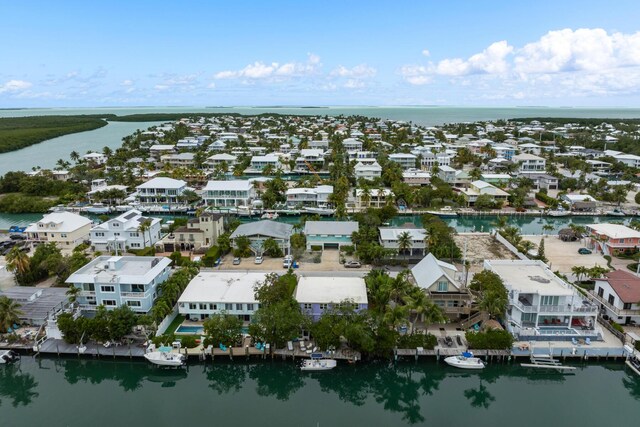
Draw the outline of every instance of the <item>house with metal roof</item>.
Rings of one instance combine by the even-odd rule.
[[[411,270],[412,276],[416,285],[423,289],[427,294],[444,312],[450,319],[457,319],[463,314],[470,314],[471,296],[464,284],[465,279],[456,266],[437,259],[433,254],[429,253],[417,264]]]
[[[60,212],[54,212],[44,216],[41,220],[28,226],[25,231],[29,239],[35,241],[53,243],[62,250],[72,250],[77,246],[89,238],[92,222],[89,218],[69,212],[64,211]]]
[[[41,288],[25,286],[17,286],[0,291],[0,296],[5,296],[17,303],[20,304],[19,310],[20,310],[19,318],[21,323],[34,326],[40,326],[46,323],[47,319],[62,310],[66,309],[70,303],[66,292],[67,288]]]
[[[160,240],[161,236],[160,232],[161,220],[157,218],[144,217],[141,212],[137,210],[131,210],[93,227],[90,234],[91,246],[97,251],[106,252],[117,250],[121,253],[129,248],[134,249],[140,249],[152,246]],[[144,232],[140,229],[145,223],[148,228]]]
[[[236,228],[229,238],[234,245],[237,238],[241,236],[246,236],[250,241],[250,249],[257,255],[262,254],[264,241],[269,238],[273,238],[277,242],[284,254],[290,254],[290,238],[293,233],[293,225],[269,220],[264,220],[242,224]]]
[[[344,246],[352,245],[351,237],[352,233],[359,230],[359,224],[355,221],[305,221],[304,233],[306,237],[307,245],[307,250],[313,250],[314,248],[329,249],[338,249]]]

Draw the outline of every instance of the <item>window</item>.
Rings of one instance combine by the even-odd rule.
[[[544,306],[557,306],[559,303],[559,296],[541,296],[541,305]]]
[[[602,298],[603,297],[604,289],[600,287],[598,287],[598,291],[597,292],[598,296]]]
[[[83,284],[82,285],[82,290],[87,291],[95,291],[95,285],[92,283],[85,283]]]
[[[320,304],[320,310],[324,310],[323,311],[328,309],[328,304],[324,303]]]
[[[243,308],[243,304],[236,304],[236,309],[237,311],[241,311]]]
[[[101,286],[101,292],[106,293],[111,293],[115,292],[115,287],[110,285],[105,285],[107,286],[102,285],[104,286]]]
[[[103,300],[102,303],[105,306],[116,306],[116,301],[114,300]]]
[[[225,309],[226,311],[230,311],[233,310],[233,304],[228,303],[226,304],[225,305]]]
[[[129,233],[130,237],[139,237],[139,233],[135,232],[131,232]]]
[[[131,286],[132,292],[145,292],[145,286],[141,284],[132,284]]]
[[[126,302],[127,306],[132,307],[139,307],[141,306],[141,302],[139,301],[128,301]]]
[[[447,292],[448,290],[448,282],[446,281],[439,281],[438,284],[437,288],[437,292]]]
[[[196,310],[197,308],[197,304],[195,303],[190,303],[189,305],[189,309],[192,310]]]
[[[105,235],[105,233],[101,232],[96,232],[95,235],[97,237],[104,237]]]
[[[207,310],[208,308],[208,304],[204,303],[200,303],[199,305],[199,309],[202,310]]]
[[[632,307],[632,303],[624,303],[623,305],[623,309],[626,310],[630,310]]]
[[[305,303],[303,306],[304,309],[307,310],[311,310],[312,308],[312,304],[308,303]]]
[[[217,304],[213,304],[212,306],[213,308],[211,309],[216,310],[219,308],[217,308]]]
[[[253,311],[254,309],[254,304],[247,304],[247,311]]]
[[[608,300],[609,304],[614,305],[615,301],[615,299],[614,295],[609,295]]]
[[[66,238],[67,236],[67,234],[65,233],[61,233],[60,237],[62,238]]]
[[[134,248],[139,248],[141,247],[140,243],[131,243],[131,247]]]

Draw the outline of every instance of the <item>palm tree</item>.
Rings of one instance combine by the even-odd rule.
[[[400,252],[405,252],[409,251],[409,256],[411,253],[411,249],[413,245],[413,242],[411,234],[407,231],[403,231],[398,237],[398,248]]]
[[[148,230],[149,232],[149,246],[151,246],[151,236],[150,232],[151,220],[152,219],[146,218],[139,224],[138,231],[140,231],[143,235],[143,243],[144,241],[143,247],[147,247],[145,234]]]
[[[508,305],[508,299],[507,295],[500,292],[494,291],[487,291],[483,293],[478,305],[480,309],[489,313],[490,317],[493,318],[504,315],[507,309]]]
[[[544,234],[546,235],[548,231],[553,231],[554,229],[554,227],[550,224],[544,224],[542,228],[545,233]]]
[[[69,302],[73,304],[77,301],[77,298],[81,291],[82,290],[78,287],[72,285],[67,289],[66,294],[68,296]]]
[[[525,254],[536,247],[536,246],[533,242],[529,241],[524,241],[521,243],[521,247]]]
[[[80,156],[78,152],[74,150],[70,154],[70,158],[76,163],[78,163]]]
[[[15,324],[19,322],[19,316],[23,313],[20,309],[20,304],[12,300],[5,296],[0,296],[0,331],[4,333],[8,331]]]
[[[371,191],[369,187],[363,187],[361,190],[361,194],[360,198],[361,200],[361,204],[365,206],[365,207],[369,207],[371,200]]]
[[[581,282],[582,277],[587,276],[585,275],[589,274],[589,270],[587,267],[583,266],[574,266],[571,268],[572,272],[576,278],[577,282]]]
[[[609,270],[610,269],[597,265],[593,266],[595,267],[589,268],[587,273],[590,277],[595,279],[600,278],[606,274]]]
[[[6,256],[6,267],[8,271],[13,272],[17,275],[21,275],[27,273],[30,268],[30,259],[25,252],[21,251],[16,245],[11,250]],[[17,276],[16,279],[17,282]]]

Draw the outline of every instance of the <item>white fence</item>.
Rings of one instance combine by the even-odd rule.
[[[529,260],[529,258],[525,255],[520,252],[509,242],[502,236],[498,233],[496,231],[495,235],[496,239],[508,249],[513,253],[521,260]]]
[[[173,308],[173,309],[172,313],[166,316],[158,326],[158,328],[156,332],[156,336],[162,335],[167,329],[173,320],[177,317],[178,313],[178,305],[176,304]]]

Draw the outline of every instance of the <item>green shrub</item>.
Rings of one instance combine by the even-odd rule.
[[[345,255],[351,256],[354,254],[355,250],[354,246],[352,245],[345,245],[341,247],[342,251],[343,251],[347,254]]]
[[[202,258],[202,262],[204,266],[209,267],[213,267],[217,259],[221,256],[221,252],[219,247],[217,246],[212,246],[212,247],[208,249],[204,256]]]
[[[607,264],[608,268],[613,269],[615,268],[611,265],[612,257],[609,255],[605,255],[603,256],[607,262]]]
[[[636,341],[635,344],[635,349],[639,351],[640,351],[640,341]]]
[[[320,245],[312,245],[311,247],[311,251],[322,251],[322,246]]]
[[[399,336],[397,343],[398,348],[405,349],[413,349],[418,347],[422,347],[425,349],[432,350],[435,346],[437,344],[437,340],[435,336],[430,334],[408,334]]]
[[[511,349],[514,338],[508,331],[500,330],[489,330],[484,332],[467,331],[465,335],[467,341],[470,349],[491,349],[502,350]]]
[[[611,326],[617,331],[621,333],[624,333],[624,331],[623,327],[619,324],[613,321],[610,321]]]
[[[141,249],[130,249],[127,251],[137,256],[154,256],[155,254],[155,247],[151,246],[150,247],[146,247]]]
[[[190,348],[194,348],[198,346],[197,340],[201,339],[200,338],[192,335],[187,335],[185,336],[180,336],[178,339],[180,340],[182,348],[183,347]]]

